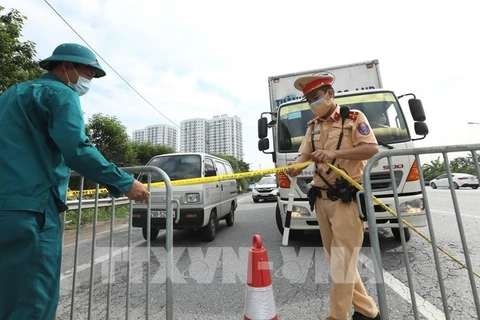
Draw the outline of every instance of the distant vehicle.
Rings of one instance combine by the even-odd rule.
[[[260,178],[260,181],[255,184],[253,189],[252,196],[253,202],[257,203],[261,200],[277,200],[278,189],[276,178],[275,176],[268,176]]]
[[[477,177],[473,175],[464,173],[452,173],[452,179],[455,190],[464,187],[470,187],[473,189],[477,189],[479,186],[479,182]],[[430,181],[430,185],[434,190],[438,187],[445,187],[449,188],[449,183],[448,179],[447,174],[443,174]]]
[[[219,221],[225,219],[227,226],[232,226],[234,222],[234,217],[237,206],[237,198],[238,194],[236,180],[232,179],[185,186],[179,185],[173,187],[173,198],[180,202],[180,212],[173,206],[174,229],[194,229],[199,231],[205,241],[214,241]],[[233,174],[232,166],[228,161],[205,153],[174,153],[155,156],[146,165],[160,167],[169,177],[171,181],[192,178],[210,177],[220,175]],[[166,229],[166,192],[165,187],[156,187],[151,189],[151,240],[156,240],[160,229]],[[143,239],[147,240],[147,205],[143,203],[135,203],[133,209],[132,226],[142,228]],[[151,182],[157,182],[162,180],[158,174],[152,174]],[[146,183],[149,177],[145,174],[140,174],[139,181]]]

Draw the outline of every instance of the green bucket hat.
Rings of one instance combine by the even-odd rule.
[[[69,62],[76,63],[89,66],[96,69],[96,73],[95,78],[99,78],[105,76],[106,74],[102,67],[100,65],[94,53],[88,48],[78,44],[70,43],[66,43],[58,46],[53,52],[52,56],[40,61],[40,66],[44,69],[49,70],[50,62],[63,61]]]

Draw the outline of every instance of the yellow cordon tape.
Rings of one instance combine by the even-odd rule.
[[[364,190],[363,187],[350,177],[343,171],[332,165],[327,163],[326,165],[349,182],[359,190],[362,191]],[[428,242],[432,244],[432,240],[413,226],[403,218],[402,219],[403,224],[416,233]],[[442,252],[452,260],[462,266],[463,268],[468,269],[468,266],[456,258],[451,254],[444,249],[437,245],[436,246],[437,249]],[[395,217],[398,221],[398,215],[391,209],[374,196],[371,197],[373,201]],[[476,272],[472,273],[478,278],[480,278],[480,274]]]
[[[302,163],[275,168],[223,175],[217,176],[177,180],[170,182],[173,186],[201,184],[214,182],[252,177],[288,171],[290,169],[298,169],[303,168],[314,162],[310,160]],[[359,190],[364,191],[363,187],[350,177],[343,171],[328,163],[326,165],[349,182]],[[431,239],[414,227],[402,217],[403,224],[412,230],[429,243],[432,243]],[[456,258],[444,249],[437,245],[436,248],[447,256],[453,261],[457,263],[464,268],[468,269],[467,265]],[[373,201],[395,217],[398,221],[398,216],[395,212],[374,196],[371,197]],[[87,190],[83,190],[83,195],[88,195],[95,194],[96,190],[94,189],[89,189]],[[150,183],[151,188],[165,186],[164,182]],[[68,197],[78,196],[81,193],[78,191],[68,191]],[[103,188],[98,190],[99,194],[108,193],[107,189]],[[476,277],[480,279],[480,274],[476,272],[473,272]],[[143,185],[148,186],[148,183]]]
[[[271,174],[288,171],[290,169],[294,168],[296,169],[303,168],[309,165],[313,161],[308,161],[308,162],[276,168],[259,170],[246,172],[215,176],[210,177],[194,178],[171,181],[172,186],[180,186],[200,184],[207,183],[229,180],[245,178]],[[165,186],[165,182],[156,182],[150,184],[151,188],[157,187],[161,187]],[[83,195],[90,195],[95,194],[96,189],[90,189],[86,190],[83,190]],[[70,191],[67,193],[69,197],[79,196],[80,192],[76,190],[74,191]],[[108,189],[103,188],[98,191],[100,194],[104,193],[108,193]],[[148,186],[148,183],[143,185]]]

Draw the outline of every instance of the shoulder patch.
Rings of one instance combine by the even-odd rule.
[[[358,132],[363,135],[368,135],[370,133],[370,129],[367,123],[363,122],[362,122],[358,124],[357,127]]]
[[[358,118],[359,114],[359,112],[357,111],[351,111],[348,116],[348,119],[355,120]]]
[[[316,116],[318,117],[316,117],[313,119],[307,122],[307,125],[309,125],[317,121],[320,117]]]

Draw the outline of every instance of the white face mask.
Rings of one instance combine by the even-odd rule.
[[[332,99],[328,100],[326,100],[328,93],[323,97],[309,104],[312,111],[316,116],[323,117],[330,111],[332,102]]]
[[[71,83],[67,73],[65,73],[67,77],[68,82],[68,86],[69,86],[73,89],[81,96],[85,94],[89,91],[91,82],[90,80],[78,74],[78,73],[74,67],[75,72],[77,73],[78,77],[77,83]]]

